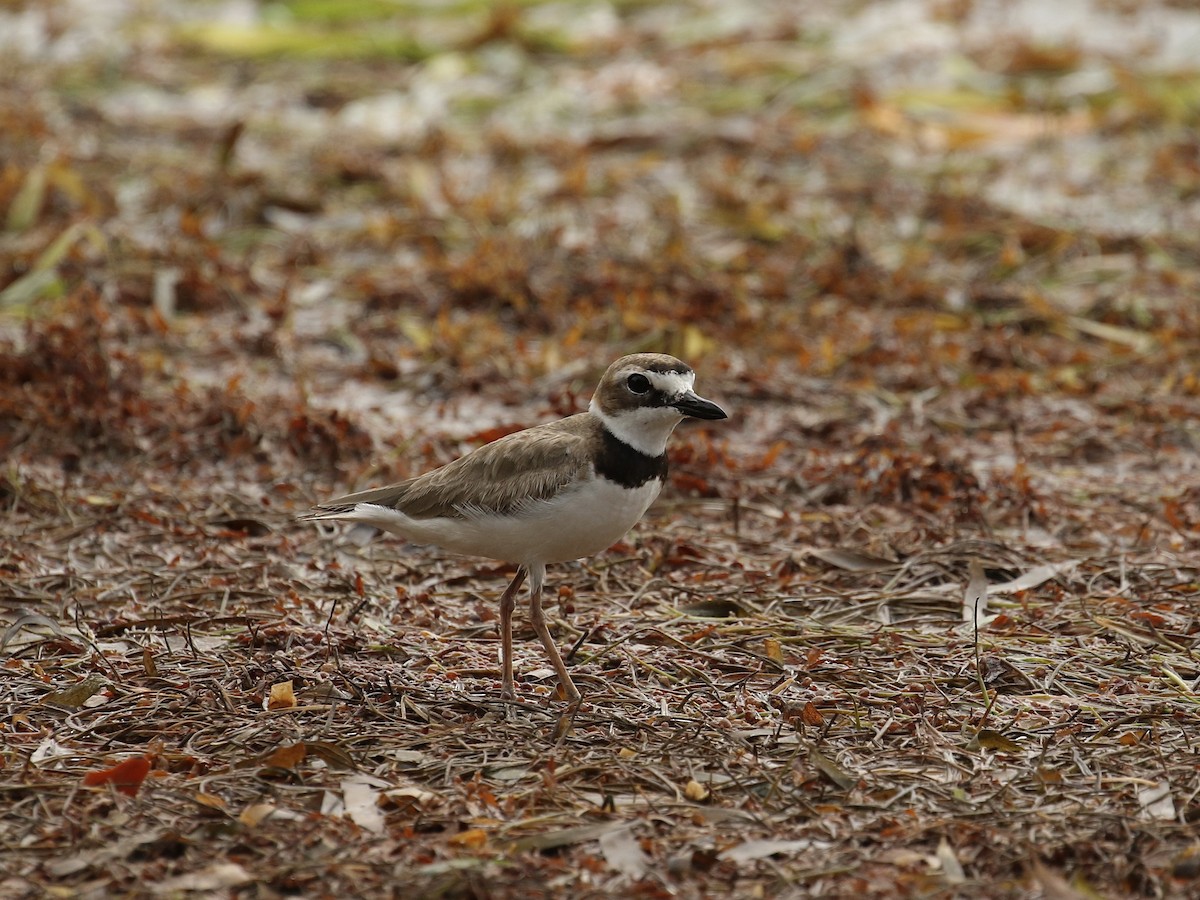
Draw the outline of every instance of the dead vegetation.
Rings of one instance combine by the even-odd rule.
[[[122,45],[78,43],[77,3],[2,4],[5,23],[45,41],[37,66],[15,54],[0,64],[0,658],[0,895],[545,896],[1192,897],[1199,883],[1200,406],[1195,72],[1171,57],[1123,56],[1105,40],[1196,18],[1180,4],[1097,4],[1084,37],[1034,40],[1016,26],[992,42],[984,4],[930,4],[925,32],[888,31],[887,12],[836,4],[836,23],[793,3],[738,18],[739,5],[529,4],[445,17],[401,5],[281,3],[291,17],[257,23],[121,20]],[[519,701],[498,701],[496,616],[505,567],[383,541],[361,548],[296,525],[294,515],[330,492],[416,473],[519,426],[577,410],[612,356],[651,347],[685,356],[733,419],[679,432],[670,492],[622,545],[551,573],[552,620],[586,704],[567,721],[528,627],[518,634]]]

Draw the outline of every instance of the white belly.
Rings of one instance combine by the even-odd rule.
[[[512,515],[475,515],[465,518],[413,519],[394,509],[370,504],[360,504],[344,518],[367,522],[418,543],[433,544],[458,553],[480,556],[515,563],[546,564],[576,559],[600,552],[619,540],[641,517],[660,492],[661,482],[654,479],[635,489],[626,489],[600,477],[547,501],[532,504]]]

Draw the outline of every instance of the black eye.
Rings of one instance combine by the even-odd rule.
[[[649,380],[646,376],[639,373],[636,373],[629,376],[626,383],[630,391],[636,394],[643,394],[650,390],[651,385]]]

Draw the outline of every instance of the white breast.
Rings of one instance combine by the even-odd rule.
[[[662,483],[655,478],[638,488],[628,489],[602,478],[591,478],[579,486],[561,493],[550,500],[530,504],[511,515],[477,514],[464,518],[413,519],[395,509],[369,504],[360,504],[345,518],[366,522],[415,542],[436,545],[455,552],[516,563],[547,564],[580,558],[600,552],[619,540],[643,515],[660,491]]]

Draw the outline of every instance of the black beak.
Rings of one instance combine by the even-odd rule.
[[[727,414],[717,405],[696,395],[695,393],[689,391],[670,404],[686,416],[708,420],[717,420],[727,418]]]

